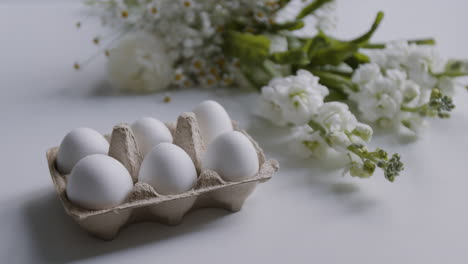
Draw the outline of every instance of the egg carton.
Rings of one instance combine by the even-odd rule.
[[[129,171],[134,183],[133,189],[125,203],[110,209],[94,210],[85,209],[71,203],[68,199],[66,193],[67,175],[60,174],[56,167],[57,147],[52,148],[47,151],[48,164],[53,183],[65,211],[69,215],[85,230],[96,237],[106,240],[114,239],[122,228],[133,223],[145,221],[155,221],[169,225],[175,225],[180,224],[185,214],[199,208],[223,208],[233,212],[239,211],[247,198],[254,190],[257,184],[269,180],[279,168],[278,162],[274,160],[267,160],[261,148],[244,130],[239,129],[235,121],[233,121],[234,130],[241,132],[251,141],[257,152],[260,168],[258,173],[253,177],[237,182],[226,182],[214,170],[202,169],[201,164],[201,159],[205,149],[200,133],[199,127],[194,113],[188,112],[179,116],[176,124],[168,123],[166,125],[173,135],[174,143],[186,151],[194,163],[198,173],[198,177],[195,187],[191,190],[177,195],[160,195],[149,184],[137,181],[139,168],[143,159],[129,124],[119,124],[114,127],[111,135],[105,135],[110,143],[109,156],[119,160]]]

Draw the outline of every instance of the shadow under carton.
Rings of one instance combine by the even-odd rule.
[[[73,204],[67,199],[66,191],[67,175],[63,175],[58,172],[55,165],[58,147],[51,148],[47,152],[47,158],[50,172],[54,185],[65,211],[69,215],[85,230],[91,234],[102,239],[109,240],[115,238],[120,230],[125,226],[133,223],[145,221],[155,221],[169,225],[176,225],[180,223],[186,213],[195,209],[208,207],[223,208],[234,212],[240,210],[244,202],[253,191],[257,184],[269,180],[279,168],[278,162],[274,160],[266,160],[263,151],[259,146],[244,130],[240,130],[235,122],[233,122],[234,129],[244,134],[253,144],[257,152],[260,168],[259,172],[253,177],[237,182],[226,182],[213,170],[203,170],[201,166],[201,159],[205,149],[194,113],[189,112],[181,114],[177,121],[177,125],[166,124],[173,136],[174,143],[186,151],[194,163],[198,173],[197,185],[191,190],[177,195],[160,195],[148,184],[138,181],[138,172],[142,161],[142,157],[130,126],[126,124],[119,124],[115,126],[110,137],[109,156],[113,157],[120,161],[129,171],[134,183],[134,187],[126,202],[113,208],[100,210],[87,210]]]

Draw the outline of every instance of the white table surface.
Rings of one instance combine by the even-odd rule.
[[[81,31],[75,31],[74,24],[79,18],[81,5],[70,1],[2,1],[0,5],[0,102],[1,140],[0,162],[2,170],[0,188],[0,263],[7,263],[236,263],[468,263],[467,163],[468,91],[459,91],[455,101],[457,106],[450,120],[434,120],[418,142],[406,144],[391,136],[376,136],[373,144],[401,153],[406,164],[404,174],[393,184],[387,182],[380,173],[367,180],[342,177],[339,171],[322,168],[311,162],[295,161],[283,151],[284,146],[275,142],[276,131],[251,117],[249,111],[257,95],[188,91],[172,93],[172,103],[162,104],[162,95],[138,96],[112,96],[105,93],[105,59],[99,59],[79,73],[74,71],[71,66],[75,60],[84,58],[95,49],[89,39],[100,30],[94,22],[85,22]],[[56,146],[67,131],[79,126],[88,126],[107,133],[115,123],[150,115],[165,120],[174,120],[180,112],[189,110],[207,97],[217,100],[225,106],[233,118],[239,120],[265,148],[269,157],[279,159],[282,169],[267,183],[259,186],[240,212],[231,214],[219,209],[207,209],[188,214],[180,226],[168,227],[155,223],[143,223],[124,229],[115,241],[106,242],[87,236],[64,212],[54,192],[46,163],[45,152],[49,147]],[[462,0],[428,1],[341,0],[339,4],[340,23],[336,36],[350,37],[366,30],[378,9],[386,11],[386,18],[374,39],[379,40],[433,36],[438,39],[441,52],[448,57],[468,57],[467,2]]]

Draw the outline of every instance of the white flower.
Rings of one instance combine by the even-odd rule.
[[[399,69],[387,69],[385,72],[385,76],[391,80],[395,81],[395,84],[399,86],[403,86],[407,79],[407,73]]]
[[[296,76],[290,76],[282,78],[275,78],[266,86],[262,88],[262,95],[259,102],[259,107],[257,110],[257,114],[269,120],[278,125],[284,125],[288,123],[292,123],[298,125],[306,124],[317,111],[319,107],[323,104],[323,99],[328,93],[328,89],[318,83],[319,78],[304,70],[299,70]]]
[[[370,122],[374,122],[383,118],[391,120],[393,118],[399,113],[403,99],[402,88],[402,84],[397,80],[383,76],[379,76],[377,79],[373,80],[362,86],[360,86],[360,91],[350,95],[350,99],[357,103],[359,111],[364,119]]]
[[[415,82],[411,80],[406,80],[403,84],[402,88],[403,100],[404,105],[407,106],[413,107],[419,105],[421,102],[421,96],[422,92],[421,91],[421,87]]]
[[[404,64],[408,55],[409,51],[409,44],[405,41],[394,41],[388,43],[384,49],[380,50],[374,50],[369,53],[372,62],[376,63],[382,68],[401,68],[402,64]]]
[[[266,14],[261,10],[253,10],[254,17],[258,22],[263,23],[268,23],[268,18],[267,14]]]
[[[321,106],[316,115],[314,115],[314,121],[318,123],[328,131],[326,132],[340,132],[347,131],[351,132],[356,126],[358,122],[355,116],[350,112],[348,107],[346,104],[338,102],[327,102]]]
[[[363,123],[357,123],[356,127],[355,127],[350,136],[353,143],[356,143],[363,144],[370,141],[372,137],[373,133],[373,129],[368,125]]]
[[[358,69],[356,69],[352,77],[352,81],[357,84],[360,85],[364,85],[380,77],[381,75],[381,71],[379,66],[375,63],[367,63],[369,64],[365,64],[361,65]]]
[[[172,62],[166,54],[166,50],[162,43],[158,38],[146,33],[140,32],[125,36],[116,47],[110,50],[110,54],[108,62],[108,72],[111,83],[118,89],[122,91],[139,93],[144,92],[153,92],[167,89],[174,79],[173,67]]]
[[[262,89],[262,95],[257,103],[257,107],[255,110],[255,114],[268,120],[277,126],[286,126],[289,122],[284,116],[281,107],[276,101],[276,95],[273,89]]]
[[[408,137],[408,136],[413,138],[417,136],[422,130],[424,128],[428,125],[427,124],[426,120],[421,117],[421,116],[406,112],[403,112],[398,116],[399,126],[397,127],[397,131],[400,136]]]
[[[327,138],[329,143],[332,148],[339,152],[346,152],[348,147],[352,144],[352,143],[349,137],[343,132],[333,132],[329,134],[328,133]]]
[[[299,157],[306,158],[311,158],[311,157],[320,159],[326,157],[329,151],[329,147],[321,135],[319,131],[314,131],[308,124],[303,126],[297,126],[292,129],[291,140],[289,143],[290,150]]]
[[[329,146],[338,152],[345,153],[347,152],[347,148],[353,143],[359,143],[361,144],[369,141],[373,132],[369,126],[358,122],[355,116],[350,112],[348,107],[346,104],[339,102],[328,102],[321,106],[317,114],[316,114],[312,120],[322,128],[322,135],[329,144]]]
[[[446,62],[441,57],[432,46],[425,45],[409,44],[405,41],[395,41],[387,44],[385,48],[381,50],[373,50],[365,52],[370,56],[372,62],[378,64],[383,69],[398,69],[406,72],[409,79],[417,83],[423,89],[431,90],[437,83],[437,78],[430,74],[443,71]]]

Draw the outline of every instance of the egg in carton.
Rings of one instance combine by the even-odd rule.
[[[245,135],[252,143],[257,153],[260,169],[255,176],[236,182],[228,182],[222,179],[218,173],[212,170],[202,168],[201,161],[205,148],[194,112],[188,112],[179,116],[176,125],[170,123],[166,124],[173,136],[175,144],[182,148],[191,158],[197,171],[198,177],[194,188],[181,194],[167,195],[158,194],[151,185],[143,182],[138,182],[139,169],[143,159],[130,126],[126,124],[119,124],[114,127],[111,135],[106,137],[110,142],[109,155],[122,163],[128,170],[134,183],[133,190],[124,203],[118,206],[109,209],[93,210],[84,209],[70,202],[66,193],[67,175],[60,174],[56,167],[56,162],[58,147],[51,148],[47,153],[48,164],[53,183],[66,213],[72,217],[82,228],[91,234],[102,239],[109,240],[115,238],[120,230],[125,226],[133,223],[145,221],[155,221],[169,225],[179,225],[187,212],[200,208],[223,208],[233,212],[239,211],[247,198],[253,191],[257,184],[269,180],[279,167],[278,162],[274,160],[267,160],[261,148],[244,130],[239,129],[236,122],[232,121],[234,129]]]

